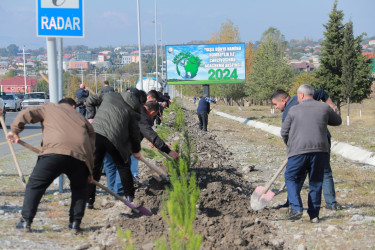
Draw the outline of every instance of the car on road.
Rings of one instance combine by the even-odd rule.
[[[21,105],[21,100],[14,94],[8,94],[0,96],[0,98],[4,100],[5,106],[5,110],[10,110],[17,111],[21,110],[22,106]]]
[[[25,108],[39,106],[45,104],[49,102],[49,98],[47,94],[44,92],[31,92],[25,94],[24,97],[22,104],[22,108]]]

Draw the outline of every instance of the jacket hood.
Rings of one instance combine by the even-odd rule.
[[[133,93],[127,92],[121,92],[120,94],[124,101],[129,107],[135,111],[140,114],[141,112],[141,106],[138,99]]]

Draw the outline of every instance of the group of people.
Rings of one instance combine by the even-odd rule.
[[[146,138],[150,144],[175,159],[180,156],[174,151],[158,136],[153,127],[157,116],[161,120],[162,109],[168,106],[173,101],[162,93],[163,89],[158,91],[154,89],[147,93],[132,87],[125,92],[117,93],[106,81],[100,94],[89,95],[83,84],[77,92],[77,102],[71,98],[64,98],[58,104],[48,103],[42,106],[30,108],[21,111],[12,123],[7,138],[16,144],[20,139],[19,135],[27,124],[41,122],[43,129],[42,149],[26,187],[21,220],[15,227],[29,232],[41,199],[49,185],[62,173],[68,176],[72,193],[68,228],[77,232],[81,230],[80,226],[86,207],[93,210],[95,201],[96,187],[92,182],[93,179],[99,181],[103,168],[106,169],[108,183],[111,189],[121,195],[131,202],[135,198],[134,172],[138,173],[137,162],[142,156],[140,152],[142,139]],[[276,108],[283,112],[281,134],[287,148],[288,160],[285,175],[288,197],[287,202],[278,206],[292,208],[286,219],[296,220],[301,218],[303,207],[300,194],[305,178],[309,176],[308,212],[311,222],[318,222],[322,189],[328,209],[336,210],[339,206],[336,201],[330,161],[330,134],[326,125],[339,126],[342,121],[327,93],[321,89],[315,90],[309,84],[302,84],[297,91],[297,96],[291,98],[285,90],[276,90],[270,99]],[[197,111],[201,130],[207,131],[207,125],[210,103],[217,103],[204,95],[200,98]],[[132,173],[132,163],[134,168]]]
[[[130,88],[125,92],[117,93],[110,86],[102,88],[102,93],[84,96],[85,87],[81,85],[77,93],[77,102],[71,98],[64,98],[58,104],[50,103],[41,106],[25,109],[19,113],[11,125],[11,131],[7,134],[7,139],[17,144],[20,139],[19,135],[23,130],[26,124],[41,122],[43,129],[42,147],[35,166],[27,183],[20,221],[15,227],[24,231],[29,231],[41,199],[46,190],[53,180],[63,173],[68,176],[72,193],[68,228],[76,232],[81,230],[80,226],[86,207],[93,209],[95,200],[96,187],[91,180],[99,181],[103,169],[106,165],[112,165],[118,173],[124,195],[129,202],[133,201],[135,194],[135,189],[130,166],[131,164],[130,155],[139,160],[142,156],[140,152],[142,139],[146,138],[151,144],[174,159],[179,157],[178,153],[170,149],[167,143],[162,140],[153,129],[155,116],[160,113],[160,109],[166,99],[159,98],[162,91],[151,90],[147,94],[143,91],[135,88]],[[81,111],[80,105],[84,105],[85,117]],[[103,160],[107,156],[111,157],[107,161]]]
[[[297,91],[297,96],[290,97],[288,93],[283,90],[276,90],[270,98],[275,107],[282,112],[282,120],[281,135],[287,147],[287,155],[288,159],[285,172],[285,179],[288,197],[286,203],[278,206],[277,208],[286,207],[290,207],[290,212],[285,218],[289,220],[297,220],[302,218],[303,208],[300,192],[307,175],[309,179],[308,208],[307,212],[312,223],[319,223],[319,213],[321,205],[322,189],[324,196],[327,209],[336,210],[341,207],[336,201],[334,185],[330,163],[330,156],[331,136],[326,125],[339,126],[342,122],[341,117],[337,114],[337,110],[331,99],[325,91],[320,89],[314,91],[313,87],[308,84],[302,84]],[[325,103],[320,102],[321,99]]]

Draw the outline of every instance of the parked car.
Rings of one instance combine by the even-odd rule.
[[[22,108],[25,108],[39,106],[45,104],[49,102],[49,98],[47,94],[44,92],[29,92],[31,93],[27,93],[24,95],[24,99],[22,103]]]
[[[7,95],[2,95],[0,98],[4,100],[5,104],[5,110],[10,110],[17,111],[21,110],[22,106],[21,105],[21,100],[14,94],[5,94]]]
[[[5,122],[6,111],[5,110],[5,104],[4,100],[0,98],[0,115],[2,115]],[[1,123],[0,122],[0,127],[2,127]],[[0,97],[2,96],[1,94]]]
[[[17,97],[19,97],[17,98],[21,100],[21,104],[24,98],[24,94],[16,94]]]

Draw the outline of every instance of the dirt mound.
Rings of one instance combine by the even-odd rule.
[[[197,217],[195,223],[196,232],[203,236],[202,249],[222,249],[279,248],[283,246],[283,241],[277,241],[275,230],[267,220],[270,212],[266,210],[259,212],[252,211],[250,207],[250,196],[253,190],[244,180],[238,170],[239,164],[223,146],[217,143],[215,136],[208,132],[200,131],[196,122],[191,117],[195,115],[192,111],[184,110],[185,116],[189,117],[187,125],[189,133],[194,142],[198,156],[198,162],[192,170],[196,173],[197,182],[201,190],[200,200],[197,206]],[[151,249],[155,240],[168,233],[168,227],[161,216],[162,201],[165,194],[165,183],[159,183],[151,178],[151,172],[147,171],[141,177],[142,184],[137,190],[135,203],[140,204],[152,211],[154,215],[150,217],[144,216],[140,217],[133,214],[118,202],[108,201],[101,209],[107,207],[108,211],[106,218],[98,218],[98,225],[104,226],[97,229],[91,238],[93,244],[101,244],[110,248],[115,248],[119,246],[119,242],[114,232],[116,227],[131,230],[134,244],[137,248]],[[178,140],[179,135],[175,133],[172,140]]]

